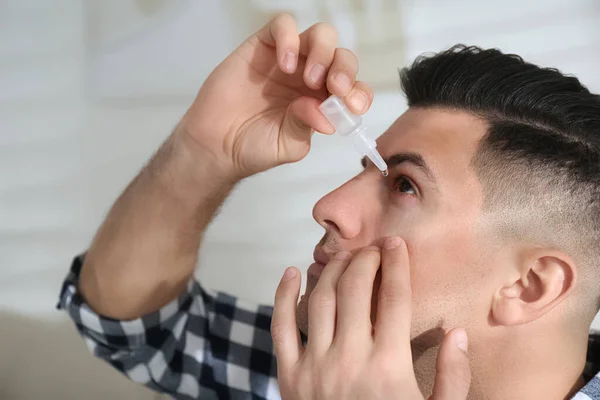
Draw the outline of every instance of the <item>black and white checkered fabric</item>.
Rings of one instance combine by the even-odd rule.
[[[66,310],[93,354],[107,362],[131,379],[154,390],[168,394],[177,399],[280,399],[277,381],[277,370],[270,332],[272,307],[251,305],[224,293],[214,293],[204,289],[195,281],[190,281],[184,294],[158,311],[132,321],[120,321],[100,316],[90,309],[77,290],[77,284],[84,257],[79,255],[74,261],[62,288],[58,308]]]

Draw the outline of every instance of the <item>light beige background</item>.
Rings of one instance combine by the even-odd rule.
[[[113,200],[170,131],[211,69],[236,46],[242,33],[254,29],[254,24],[282,5],[295,10],[303,28],[324,14],[341,29],[342,44],[361,49],[366,65],[375,59],[366,42],[392,55],[380,62],[382,79],[372,67],[364,73],[379,85],[375,103],[366,120],[373,134],[381,133],[405,108],[395,83],[395,67],[423,52],[439,50],[458,42],[498,47],[575,74],[596,91],[600,91],[600,7],[596,0],[509,0],[501,1],[461,0],[407,0],[399,7],[396,2],[369,0],[362,25],[356,27],[342,0],[322,1],[112,0],[83,2],[74,0],[0,0],[0,399],[157,399],[157,395],[131,384],[107,366],[92,359],[67,318],[54,309],[62,279],[74,254],[84,249]],[[358,160],[351,147],[338,138],[316,137],[314,150],[305,161],[257,176],[240,185],[211,228],[204,243],[199,274],[204,284],[256,301],[270,302],[279,276],[290,263],[305,269],[322,231],[310,218],[313,202],[359,170]],[[381,14],[387,14],[388,22],[378,23]],[[316,9],[315,2],[328,7]]]

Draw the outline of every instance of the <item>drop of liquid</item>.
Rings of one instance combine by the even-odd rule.
[[[389,173],[388,174],[388,169],[387,169],[383,171],[382,170],[382,175],[385,177],[387,177]]]

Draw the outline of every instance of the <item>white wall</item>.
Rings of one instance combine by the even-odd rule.
[[[142,18],[137,25],[120,24],[113,29],[131,29],[131,40],[116,43],[98,36],[98,20],[88,15],[97,3],[72,0],[2,0],[0,10],[0,399],[118,398],[151,399],[155,396],[125,380],[106,366],[92,359],[65,316],[53,310],[61,282],[73,255],[85,248],[112,201],[166,136],[190,102],[205,76],[220,59],[235,47],[233,26],[219,0],[179,1],[167,16],[149,23]],[[305,161],[257,176],[239,186],[211,228],[203,247],[199,276],[207,286],[226,290],[255,301],[270,302],[280,273],[290,264],[305,268],[310,262],[312,249],[322,232],[310,217],[314,201],[358,171],[358,161],[350,147],[335,138],[316,137],[314,150]],[[595,91],[600,91],[600,8],[595,0],[506,0],[502,2],[467,0],[409,0],[402,21],[407,33],[407,51],[409,60],[421,52],[438,50],[458,42],[492,46],[519,53],[530,60],[558,67],[577,75]],[[374,132],[380,132],[404,110],[402,97],[395,92],[379,93],[366,121]]]

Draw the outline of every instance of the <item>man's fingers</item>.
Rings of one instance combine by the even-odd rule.
[[[365,83],[361,81],[356,81],[353,87],[349,93],[344,99],[345,103],[351,112],[358,115],[362,115],[371,107],[373,100],[374,95],[372,89]]]
[[[288,155],[288,159],[282,159],[281,162],[294,162],[298,161],[306,156],[310,148],[310,143],[313,131],[314,130],[325,133],[333,133],[334,129],[319,109],[320,101],[312,97],[305,96],[294,99],[289,105],[282,124],[281,134],[279,136],[279,148],[284,153]]]
[[[312,292],[309,299],[308,326],[308,340],[307,351],[321,354],[329,349],[333,341],[335,329],[337,308],[336,290],[338,281],[350,262],[352,255],[348,252],[340,252],[332,258],[323,271],[316,286]]]
[[[375,277],[381,261],[381,250],[377,247],[367,247],[356,255],[340,279],[337,286],[337,325],[335,342],[348,343],[365,340],[365,338],[371,339],[372,326],[370,317],[371,311],[371,302]]]
[[[302,80],[307,87],[319,93],[318,98],[325,98],[328,92],[343,98],[349,109],[354,113],[359,115],[365,113],[371,105],[373,97],[372,91],[365,83],[356,81],[358,70],[358,61],[356,55],[350,50],[343,48],[336,48],[338,37],[336,29],[332,25],[325,23],[317,23],[298,36],[296,20],[290,14],[279,14],[256,34],[257,38],[266,45],[276,48],[278,67],[286,74],[294,74],[299,66],[305,68],[302,72]]]
[[[271,333],[275,351],[279,366],[283,368],[287,368],[296,363],[301,355],[302,350],[302,346],[296,319],[296,309],[301,280],[299,271],[293,267],[289,267],[285,272],[276,291],[273,315],[271,325]]]
[[[356,80],[356,76],[358,72],[358,61],[355,54],[350,50],[342,48],[335,49],[334,59],[327,78],[327,87],[328,91],[335,95],[345,98],[350,92],[354,86]]]
[[[336,29],[332,25],[325,23],[317,23],[309,28],[300,35],[300,54],[307,56],[304,73],[304,81],[309,88],[316,90],[320,89],[324,86],[328,71],[334,58],[335,49],[337,44],[338,37]]]
[[[411,292],[410,275],[408,254],[405,242],[400,237],[391,237],[386,239],[382,252],[381,284],[379,289],[375,330],[375,342],[385,351],[392,349],[409,342],[410,338],[411,310]]]
[[[430,400],[465,400],[468,396],[471,378],[471,374],[467,352],[468,345],[467,334],[463,329],[454,329],[445,336],[438,354],[436,366],[436,374],[433,392]]]
[[[300,39],[298,34],[296,21],[290,14],[279,14],[260,30],[257,34],[258,39],[269,46],[274,46],[276,49],[278,64],[281,70],[287,74],[291,74],[295,72],[298,64],[298,58],[300,43]]]

